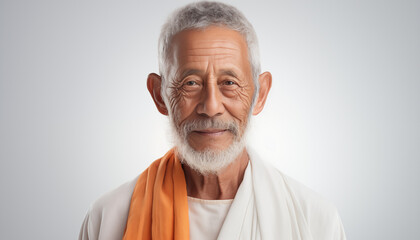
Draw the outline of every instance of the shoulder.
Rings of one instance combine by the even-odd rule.
[[[138,175],[137,177],[123,184],[111,191],[105,194],[95,201],[89,208],[81,229],[79,239],[100,239],[121,239],[125,228],[131,197],[138,178]]]
[[[308,220],[323,218],[332,218],[337,214],[337,210],[333,203],[329,201],[313,190],[279,170],[270,163],[262,159],[255,151],[251,149],[250,154],[253,165],[253,170],[255,174],[260,176],[259,178],[264,180],[266,184],[270,184],[272,188],[277,190],[280,194],[284,194],[283,190],[286,191],[294,203],[304,214]]]
[[[277,170],[284,180],[287,187],[297,207],[302,213],[313,236],[318,236],[323,239],[345,239],[344,231],[338,211],[336,207],[332,202],[303,184],[289,176]]]
[[[91,212],[96,213],[103,212],[104,210],[109,211],[113,211],[120,210],[127,207],[127,200],[129,204],[133,190],[137,181],[138,176],[133,179],[127,182],[108,192],[95,201],[91,206]]]
[[[261,166],[265,169],[264,174],[267,175],[270,180],[275,187],[276,188],[284,187],[284,191],[286,191],[291,198],[294,204],[303,212],[308,221],[315,219],[317,220],[327,218],[334,218],[337,213],[337,210],[333,203],[322,196],[305,185],[284,173],[273,166],[269,163],[260,159],[258,161]],[[264,172],[260,172],[261,175]]]
[[[332,215],[336,214],[337,210],[333,203],[322,196],[305,185],[289,176],[279,171],[289,189],[288,189],[291,193],[295,199],[294,200],[298,202],[306,216],[310,217],[316,214]]]
[[[345,236],[341,220],[336,207],[332,202],[326,199],[319,194],[303,184],[282,172],[269,163],[260,158],[256,152],[251,150],[250,154],[255,176],[254,183],[261,190],[260,193],[264,195],[268,192],[276,197],[276,199],[281,199],[288,198],[287,202],[291,204],[289,209],[294,216],[299,217],[311,233],[314,239],[328,239],[341,240],[345,239]]]

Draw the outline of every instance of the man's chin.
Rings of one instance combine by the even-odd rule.
[[[234,138],[229,136],[229,138],[225,137],[224,139],[213,139],[201,138],[194,135],[189,135],[186,137],[186,141],[190,148],[198,152],[215,152],[215,153],[227,150],[230,147],[234,144]]]
[[[171,121],[171,125],[173,133],[174,141],[180,160],[196,171],[204,175],[211,174],[218,174],[238,157],[245,147],[245,137],[238,138],[236,134],[237,130],[232,130],[232,135],[226,135],[226,133],[220,136],[202,136],[199,134],[192,134],[190,130],[184,126],[180,130],[174,126],[176,126],[174,121]],[[192,126],[196,129],[198,127],[203,129],[214,128],[224,128],[227,126],[222,126],[215,124],[217,125]]]
[[[208,147],[198,150],[188,144],[181,144],[177,146],[178,154],[180,153],[181,161],[186,164],[193,169],[203,175],[214,174],[218,174],[236,159],[245,147],[245,145],[241,142],[235,142],[223,148],[220,147],[216,148]]]
[[[224,146],[214,145],[198,146],[192,145],[188,143],[190,149],[198,153],[210,152],[215,153],[219,153],[225,151],[230,147],[232,143]]]

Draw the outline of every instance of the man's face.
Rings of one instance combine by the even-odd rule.
[[[204,124],[192,125],[185,134],[189,145],[196,151],[209,150],[213,151],[224,150],[243,135],[250,113],[254,90],[254,86],[250,64],[248,58],[248,53],[246,41],[240,33],[226,28],[213,26],[202,30],[186,30],[179,33],[173,38],[172,50],[174,55],[174,65],[176,69],[174,80],[170,83],[171,93],[168,98],[173,117],[175,127],[179,129],[194,122],[211,122],[214,124]]]

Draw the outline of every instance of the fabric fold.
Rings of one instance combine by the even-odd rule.
[[[243,240],[276,239],[311,240],[313,239],[303,213],[299,206],[298,202],[294,199],[293,194],[288,188],[287,184],[280,172],[271,166],[267,166],[255,153],[249,151],[250,161],[245,173],[244,178],[240,186],[218,237],[219,240],[228,239],[234,240],[239,239]]]
[[[253,152],[248,150],[250,159],[243,178],[218,236],[218,240],[276,240],[312,240],[316,239],[329,240],[345,240],[345,234],[339,216],[335,207],[305,186],[290,178],[262,160]],[[185,178],[181,163],[172,149],[163,157],[155,161],[138,177],[131,199],[125,232],[123,240],[155,239],[164,240],[172,239],[179,240],[189,240],[188,202]]]
[[[180,162],[177,158],[173,148],[163,157],[155,161],[140,175],[138,179],[132,195],[127,221],[126,228],[124,233],[123,240],[157,239],[166,240],[172,239],[179,240],[189,240],[188,208],[186,184],[183,170]]]
[[[242,182],[239,187],[219,234],[218,239],[233,239],[231,240],[239,239],[243,240],[254,239],[261,239],[259,230],[258,221],[255,205],[252,182],[252,167],[250,163],[248,163]]]
[[[261,235],[262,239],[282,239],[305,240],[311,240],[313,239],[303,213],[299,207],[298,203],[293,197],[293,193],[289,190],[286,182],[281,173],[276,169],[271,166],[267,166],[255,153],[251,152],[251,163],[253,168],[252,179],[254,187],[255,205],[257,210]]]

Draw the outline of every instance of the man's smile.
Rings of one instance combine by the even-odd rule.
[[[196,133],[203,136],[219,136],[223,134],[227,131],[230,131],[226,129],[216,129],[208,128],[210,129],[206,129],[193,131],[193,133]]]

